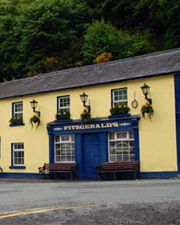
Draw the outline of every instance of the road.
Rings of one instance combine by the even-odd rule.
[[[145,225],[176,225],[180,224],[180,179],[158,180],[113,181],[105,182],[64,182],[56,181],[52,182],[46,181],[34,181],[20,180],[16,181],[10,180],[4,180],[0,179],[0,225],[37,225],[41,224],[46,225],[99,225],[134,225],[138,224]]]

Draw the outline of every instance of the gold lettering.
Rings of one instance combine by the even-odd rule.
[[[71,126],[64,126],[64,130],[71,130],[70,127]]]
[[[112,127],[112,124],[111,123],[107,123],[106,126],[108,127]]]
[[[116,122],[114,122],[113,125],[113,127],[118,127],[118,123]]]

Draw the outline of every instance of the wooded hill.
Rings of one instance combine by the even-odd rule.
[[[52,71],[78,66],[90,64],[103,52],[107,52],[112,54],[112,60],[162,50],[173,48],[180,46],[180,1],[174,0],[98,0],[0,0],[0,81],[15,79]]]

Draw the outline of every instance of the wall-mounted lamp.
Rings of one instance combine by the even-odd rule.
[[[33,110],[33,112],[37,113],[37,114],[40,118],[40,111],[36,111],[36,110],[38,103],[34,98],[33,101],[29,102],[31,103],[31,106]]]
[[[82,102],[84,107],[86,107],[89,113],[91,112],[90,102],[89,105],[86,105],[87,99],[88,99],[88,95],[87,94],[86,95],[84,91],[80,96]]]
[[[143,86],[141,86],[141,88],[146,100],[148,101],[151,106],[152,103],[152,99],[147,97],[150,93],[149,90],[150,92],[150,86],[148,86],[145,82]]]

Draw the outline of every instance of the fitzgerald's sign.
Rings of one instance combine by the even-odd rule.
[[[70,125],[69,124],[67,125],[59,125],[59,126],[54,128],[54,131],[76,131],[89,130],[106,129],[120,128],[127,127],[131,126],[131,123],[129,122],[97,122],[99,123],[87,124]]]

